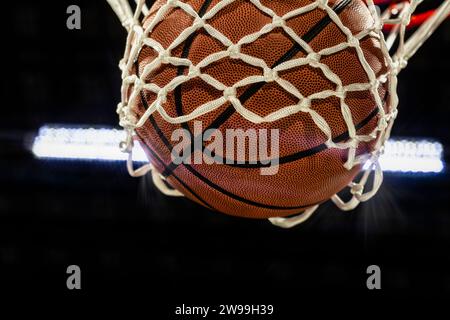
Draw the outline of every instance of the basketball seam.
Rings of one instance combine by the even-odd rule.
[[[184,167],[201,181],[208,185],[215,190],[236,200],[242,202],[252,205],[252,206],[275,210],[295,210],[304,209],[317,204],[318,203],[322,202],[322,201],[312,204],[301,206],[288,207],[284,206],[274,206],[256,202],[243,198],[228,191],[217,185],[205,177],[191,166],[186,164],[183,164]],[[151,121],[152,125],[158,135],[158,129],[155,125],[154,119],[151,116]],[[144,142],[145,146],[149,148],[148,144]]]
[[[178,115],[183,114],[182,89],[182,84],[178,85],[174,91],[176,111]],[[187,58],[189,55],[194,39],[197,35],[195,32],[186,39],[181,56],[181,58]],[[198,13],[199,16],[203,16],[211,4],[213,0],[206,0],[201,7]],[[177,76],[181,76],[186,68],[183,66],[179,66],[177,70]],[[182,127],[186,130],[192,135],[192,134],[187,123],[182,123]]]
[[[209,130],[219,128],[224,123],[235,113],[234,107],[230,105],[209,125],[205,132],[212,132]],[[313,40],[331,21],[330,16],[325,16],[306,33],[304,37],[306,42]],[[274,67],[292,57],[299,52],[303,51],[303,49],[297,42],[279,59],[274,63]],[[262,82],[253,85],[243,93],[239,99],[243,105],[249,98],[263,87],[266,84]],[[341,13],[353,0],[342,0],[333,10],[337,13]],[[178,165],[172,162],[171,162],[167,168],[162,174],[164,177],[168,177]],[[181,95],[177,97],[175,104],[180,107],[176,107],[178,116],[183,116],[182,107]],[[188,132],[192,137],[192,132],[187,128]],[[202,144],[202,153],[206,147]],[[170,145],[169,150],[173,147]],[[368,121],[374,117],[372,116]],[[296,161],[295,159],[290,162]],[[286,157],[293,156],[291,155]],[[321,145],[317,147],[323,146]]]
[[[290,163],[300,160],[304,158],[309,157],[327,149],[326,144],[322,144],[312,148],[295,153],[276,159],[270,159],[266,161],[270,164],[265,164],[259,163],[253,164],[248,162],[242,163],[231,163],[223,162],[226,166],[240,168],[262,168],[269,167],[275,162],[279,165]],[[364,128],[378,113],[378,109],[375,109],[364,119],[354,127],[358,131]],[[332,139],[334,143],[338,143],[350,138],[349,135],[348,131],[347,131]],[[226,160],[224,157],[222,160]]]
[[[172,176],[188,191],[199,201],[206,207],[209,209],[218,211],[215,208],[209,204],[198,195],[188,186],[174,173]],[[154,151],[144,142],[145,147],[160,164],[163,168],[166,168],[166,166],[162,160],[155,151]],[[138,132],[136,132],[136,133],[141,140],[144,141],[144,139],[140,136]]]
[[[273,206],[262,203],[255,202],[241,197],[230,192],[226,190],[209,180],[191,166],[183,163],[183,166],[195,176],[203,182],[222,194],[226,195],[235,200],[249,204],[253,206],[267,209],[278,210],[295,210],[304,209],[322,202],[322,201],[312,204],[301,206],[288,207],[284,206]],[[156,133],[160,138],[165,146],[168,148],[170,144],[164,135],[162,135],[161,129],[158,127],[153,116],[150,116],[149,119],[152,126]],[[141,100],[144,105],[148,104],[147,103],[143,96],[141,91]],[[145,146],[149,147],[145,140],[141,138],[144,142]],[[162,165],[166,169],[166,165]]]

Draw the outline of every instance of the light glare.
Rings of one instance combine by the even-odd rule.
[[[32,149],[33,153],[37,158],[60,159],[87,160],[110,161],[125,161],[128,155],[120,151],[119,144],[126,136],[124,130],[110,129],[78,128],[60,128],[45,126],[39,130],[39,134],[36,137]],[[387,141],[385,147],[385,152],[380,159],[380,164],[383,170],[389,172],[438,173],[444,170],[443,153],[443,147],[441,143],[424,140],[407,140],[394,139]],[[139,144],[135,144],[133,151],[133,160],[139,162],[147,162],[147,157]]]

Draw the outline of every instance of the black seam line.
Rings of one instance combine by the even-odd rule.
[[[188,186],[174,173],[172,176],[173,177],[188,191],[195,197],[206,207],[212,210],[216,210],[205,201],[199,196]],[[160,164],[160,165],[166,168],[166,166],[160,157],[144,142],[143,144],[146,150],[149,151],[156,161],[157,160]],[[145,141],[137,132],[136,133],[142,141]]]
[[[185,168],[189,170],[192,174],[211,187],[217,191],[239,201],[256,207],[260,207],[265,209],[280,210],[295,210],[304,209],[313,206],[317,204],[309,204],[309,205],[289,207],[285,206],[277,206],[264,204],[256,202],[243,198],[228,191],[224,189],[207,179],[197,171],[189,165],[184,165]]]
[[[304,209],[308,208],[317,204],[317,203],[312,204],[303,206],[289,207],[284,207],[268,205],[260,203],[243,198],[228,191],[217,185],[208,179],[193,168],[189,165],[183,163],[183,166],[190,172],[204,183],[208,185],[215,190],[229,197],[256,207],[267,209],[278,210],[297,210]],[[150,123],[164,144],[168,143],[168,141],[161,130],[158,126],[152,115],[149,118]],[[141,91],[141,100],[144,106],[148,106],[147,102]],[[201,201],[203,200],[198,196],[191,190],[188,187],[187,189]],[[174,172],[171,174],[186,187],[182,181],[176,177]],[[144,143],[144,144],[151,152],[151,149]],[[166,171],[167,167],[163,164]]]
[[[224,189],[212,182],[197,171],[189,165],[183,163],[183,166],[187,168],[191,173],[203,182],[211,187],[217,191],[226,195],[236,200],[249,204],[253,206],[267,209],[282,210],[295,210],[304,209],[317,204],[312,204],[303,206],[289,207],[283,207],[263,204],[246,199],[232,193]],[[157,133],[160,138],[167,147],[168,141],[161,130],[158,126],[153,116],[149,116],[149,120],[152,126]],[[141,92],[140,96],[142,104],[148,109],[148,104],[142,91]],[[145,143],[143,144],[150,150],[149,146]],[[176,179],[184,185],[184,183],[176,177]],[[166,172],[168,168],[163,164]],[[191,193],[195,195],[189,188],[187,188]],[[172,176],[176,176],[174,172],[172,172]],[[200,200],[202,199],[197,196]],[[172,162],[170,165],[174,164]]]
[[[274,162],[280,165],[296,161],[316,154],[328,148],[326,144],[324,143],[315,147],[292,154],[278,159],[274,159],[266,160],[269,164],[255,163],[251,163],[247,162],[243,163],[224,163],[225,165],[230,167],[245,168],[249,168],[253,169],[258,168],[265,168],[273,166]],[[355,126],[356,132],[362,128],[370,122],[380,111],[376,108],[363,120],[359,124]],[[348,131],[347,131],[331,140],[335,143],[342,142],[350,138]]]
[[[328,15],[323,18],[306,33],[302,39],[306,42],[311,42],[331,21],[331,19]],[[236,112],[232,105],[229,105],[224,112],[215,119],[205,131],[218,128],[223,124]],[[303,48],[296,42],[272,67],[273,68],[286,61],[291,59],[300,52],[305,52]],[[239,98],[241,104],[243,104],[263,87],[267,83],[263,82],[252,84]],[[336,5],[333,9],[337,14],[341,13],[351,2],[353,0],[344,0]],[[177,167],[178,165],[173,162],[171,162],[167,168],[162,174],[165,177],[170,176]],[[177,110],[179,116],[183,114],[182,110],[181,91],[180,92],[179,100],[175,103],[180,106]],[[185,159],[191,155],[188,153],[182,157]],[[204,152],[205,145],[202,145],[202,152]],[[192,135],[187,125],[186,125],[191,137]],[[172,149],[171,145],[168,149]],[[193,138],[198,140],[198,137]],[[191,148],[192,154],[192,144]]]
[[[307,208],[317,204],[318,203],[303,206],[287,207],[268,205],[256,202],[243,198],[228,191],[217,185],[202,175],[191,166],[183,163],[183,166],[195,176],[204,183],[208,185],[215,190],[232,198],[238,201],[257,207],[266,209],[279,210],[298,210]],[[162,140],[165,145],[168,141],[165,137],[161,130],[158,126],[153,116],[149,116],[149,120],[152,126]],[[177,177],[173,171],[171,176],[173,176],[181,183],[194,195],[201,201],[203,200],[191,190]],[[141,91],[141,100],[144,106],[148,106],[147,102]],[[147,149],[152,152],[152,151],[146,143],[144,143]],[[167,167],[163,164],[162,164],[166,171]],[[172,161],[171,165],[174,163]]]
[[[183,116],[182,90],[183,84],[181,84],[175,88],[174,93],[176,109],[177,116]],[[187,58],[189,54],[194,40],[196,36],[196,33],[192,33],[186,40],[183,49],[182,53],[181,58]],[[208,0],[204,2],[199,11],[198,14],[201,18],[205,14],[207,9],[208,9],[212,2],[212,0]],[[185,66],[179,66],[177,70],[177,76],[183,75],[186,68]],[[190,137],[193,137],[189,127],[187,123],[182,123],[182,127],[190,133]],[[192,146],[189,147],[192,149]]]
[[[282,157],[282,158],[267,159],[263,161],[260,160],[252,164],[250,161],[245,161],[236,163],[234,160],[230,161],[226,158],[215,155],[213,153],[208,147],[209,146],[204,146],[203,151],[204,153],[207,149],[212,156],[212,158],[216,163],[223,164],[230,167],[241,168],[267,168],[273,166],[274,162],[280,165],[288,163],[293,162],[306,157],[311,156],[320,152],[327,148],[325,143],[324,143],[315,147]],[[354,126],[357,132],[363,128],[372,120],[377,116],[379,112],[378,108],[375,108],[370,114],[359,123]],[[332,139],[333,143],[339,143],[349,139],[350,138],[348,130]],[[382,100],[386,98],[385,94]]]
[[[181,96],[181,84],[175,88],[175,94],[176,110],[177,114],[182,115],[183,113],[183,106]],[[156,123],[153,116],[150,116],[149,120],[150,120],[158,135],[163,142],[170,150],[172,147],[170,143],[165,136]],[[197,34],[193,33],[188,38],[185,42],[182,54],[182,58],[186,58],[189,54],[194,38]],[[213,0],[206,0],[201,7],[198,13],[199,16],[203,16],[211,4]],[[149,107],[142,89],[140,95],[141,100],[145,108],[148,109]],[[177,76],[182,75],[185,69],[184,65],[177,68]],[[135,62],[135,66],[137,75],[139,78],[139,57]],[[182,126],[190,132],[187,123],[183,123]],[[165,169],[167,167],[164,165]]]

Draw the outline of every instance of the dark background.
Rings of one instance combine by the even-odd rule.
[[[67,265],[76,264],[82,268],[82,295],[94,295],[107,292],[120,296],[137,293],[153,298],[147,303],[162,310],[169,310],[177,303],[280,303],[287,310],[290,301],[304,296],[332,294],[336,298],[357,297],[361,299],[441,296],[450,296],[450,207],[448,199],[450,188],[449,171],[436,175],[387,175],[382,189],[374,199],[350,213],[342,213],[331,204],[326,204],[306,224],[290,230],[277,229],[266,222],[234,218],[211,212],[184,199],[167,198],[156,191],[148,178],[137,179],[129,178],[124,163],[35,160],[27,147],[39,127],[47,123],[117,126],[115,108],[119,100],[120,76],[117,66],[123,52],[126,33],[105,1],[41,2],[26,0],[9,3],[4,12],[2,82],[2,96],[0,125],[0,292],[37,290],[54,293],[69,293],[65,286]],[[449,150],[450,88],[450,23],[446,23],[427,43],[412,60],[400,77],[400,113],[393,136],[428,137],[441,141]],[[382,291],[370,293],[366,288],[366,268],[373,263],[382,268]],[[76,3],[82,8],[82,30],[69,31],[66,27],[66,7]]]

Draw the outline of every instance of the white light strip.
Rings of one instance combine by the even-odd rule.
[[[44,126],[39,130],[39,134],[35,139],[32,150],[35,156],[40,158],[94,160],[117,161],[125,161],[128,156],[120,151],[118,145],[125,138],[125,134],[122,130],[112,129],[57,128],[55,127]],[[413,140],[400,140],[394,139],[387,142],[385,148],[385,153],[380,159],[380,164],[384,171],[401,172],[439,173],[444,170],[443,155],[443,147],[440,143],[423,140],[411,141]],[[133,152],[133,160],[139,162],[146,162],[147,158],[141,147],[136,143]]]
[[[44,126],[39,130],[39,134],[35,138],[32,150],[35,156],[39,158],[67,159],[82,160],[126,161],[128,155],[120,151],[119,146],[120,142],[124,140],[126,136],[124,131],[115,129],[73,128],[55,128]],[[133,161],[144,162],[148,161],[142,148],[136,143],[133,152]]]
[[[415,141],[407,140],[398,140],[394,139],[386,142],[384,154],[380,158],[380,164],[383,170],[383,171],[400,172],[434,173],[438,173],[444,170],[443,153],[443,147],[441,143],[424,140],[419,140]]]

